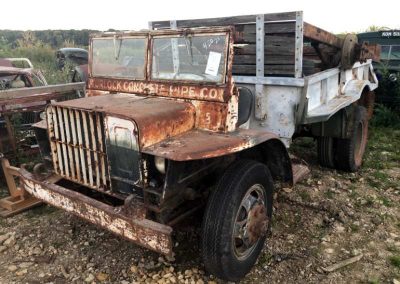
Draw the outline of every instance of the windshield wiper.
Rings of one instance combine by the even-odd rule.
[[[193,65],[193,53],[192,44],[192,40],[191,36],[185,36],[185,42],[187,51],[190,56],[191,61],[191,65]],[[189,42],[189,46],[188,44]]]
[[[117,37],[115,34],[113,40],[114,48],[114,52],[115,60],[118,60],[119,59],[122,43],[122,38],[119,39],[119,44],[118,51],[116,45]]]

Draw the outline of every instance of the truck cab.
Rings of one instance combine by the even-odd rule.
[[[85,98],[52,103],[46,107],[46,126],[42,128],[42,150],[47,170],[42,172],[19,169],[24,190],[43,201],[65,210],[147,248],[169,256],[173,255],[173,231],[176,224],[199,210],[204,210],[201,237],[202,256],[207,270],[221,279],[236,281],[244,277],[254,264],[264,245],[271,223],[274,186],[278,181],[292,186],[305,170],[292,164],[287,149],[295,135],[316,136],[319,140],[319,154],[324,165],[352,171],[359,169],[366,142],[367,119],[364,99],[378,85],[371,64],[365,57],[366,50],[358,50],[352,37],[342,42],[330,34],[302,22],[302,12],[297,12],[190,21],[170,22],[172,28],[165,28],[165,22],[152,22],[152,30],[136,32],[107,32],[94,35],[90,39],[89,74]],[[324,57],[326,67],[303,67],[303,33],[314,42],[324,40],[332,45],[329,50],[332,62]],[[268,58],[270,48],[293,54],[285,57]],[[265,39],[277,40],[282,45],[279,49]],[[269,36],[269,29],[285,36]],[[342,52],[341,64],[333,53]],[[285,65],[276,61],[285,60]]]

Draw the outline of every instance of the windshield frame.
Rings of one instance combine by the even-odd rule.
[[[167,34],[150,34],[150,43],[149,54],[148,75],[149,81],[162,83],[165,82],[188,83],[194,84],[207,85],[211,84],[214,85],[222,85],[226,84],[227,80],[228,67],[228,63],[230,59],[229,56],[230,34],[228,30],[212,32],[208,30],[197,30],[193,32],[179,33],[175,30],[169,30],[171,31],[175,31],[175,33],[172,32]],[[195,36],[225,36],[225,47],[223,51],[224,59],[223,65],[222,80],[218,81],[213,81],[209,80],[205,81],[197,80],[184,79],[154,78],[152,77],[153,63],[153,53],[154,39],[165,38],[184,38],[190,35]]]
[[[103,35],[98,36],[94,36],[90,39],[89,56],[89,76],[97,78],[112,78],[125,80],[140,81],[144,81],[148,79],[148,68],[149,46],[149,38],[148,33],[140,33],[136,35],[126,34],[118,34],[112,33],[112,35],[106,33]],[[114,40],[114,36],[118,39],[122,38],[123,39],[144,39],[145,43],[144,61],[143,70],[143,77],[139,78],[122,76],[112,75],[93,75],[93,40]]]
[[[230,26],[213,26],[211,27],[190,28],[136,31],[112,32],[103,32],[90,35],[88,70],[88,81],[92,81],[97,78],[100,80],[116,80],[123,81],[142,82],[147,84],[151,83],[160,84],[184,85],[215,86],[225,86],[230,84],[232,80],[232,66],[234,53],[233,49],[234,37],[234,27]],[[165,36],[168,37],[185,35],[189,34],[198,35],[226,35],[226,42],[224,73],[222,82],[187,80],[153,79],[151,78],[152,66],[152,55],[153,37]],[[145,77],[141,79],[130,77],[130,78],[115,76],[94,76],[92,72],[93,64],[93,40],[102,38],[107,39],[111,39],[115,36],[126,38],[132,37],[135,38],[147,38],[146,48],[145,69],[146,67]],[[106,89],[110,89],[108,88],[100,86],[96,88]]]

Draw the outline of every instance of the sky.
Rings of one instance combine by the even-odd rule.
[[[186,19],[216,17],[294,11],[303,10],[305,21],[334,33],[349,32],[362,32],[372,25],[400,30],[400,1],[391,0],[381,1],[339,0],[319,1],[281,0],[274,1],[258,0],[243,0],[239,1],[229,0],[198,0],[194,1],[162,0],[105,0],[101,1],[79,0],[20,0],[18,1],[4,1],[1,6],[0,29],[25,30],[60,29],[84,29],[107,30],[111,28],[118,30],[138,30],[148,27],[148,21],[179,19]]]

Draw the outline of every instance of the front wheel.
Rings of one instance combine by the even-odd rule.
[[[206,208],[202,228],[202,256],[206,270],[221,279],[229,281],[238,281],[248,273],[256,261],[264,245],[266,234],[269,228],[272,212],[273,190],[273,181],[269,169],[263,164],[249,160],[241,160],[230,166],[220,180],[215,190],[211,195]]]

